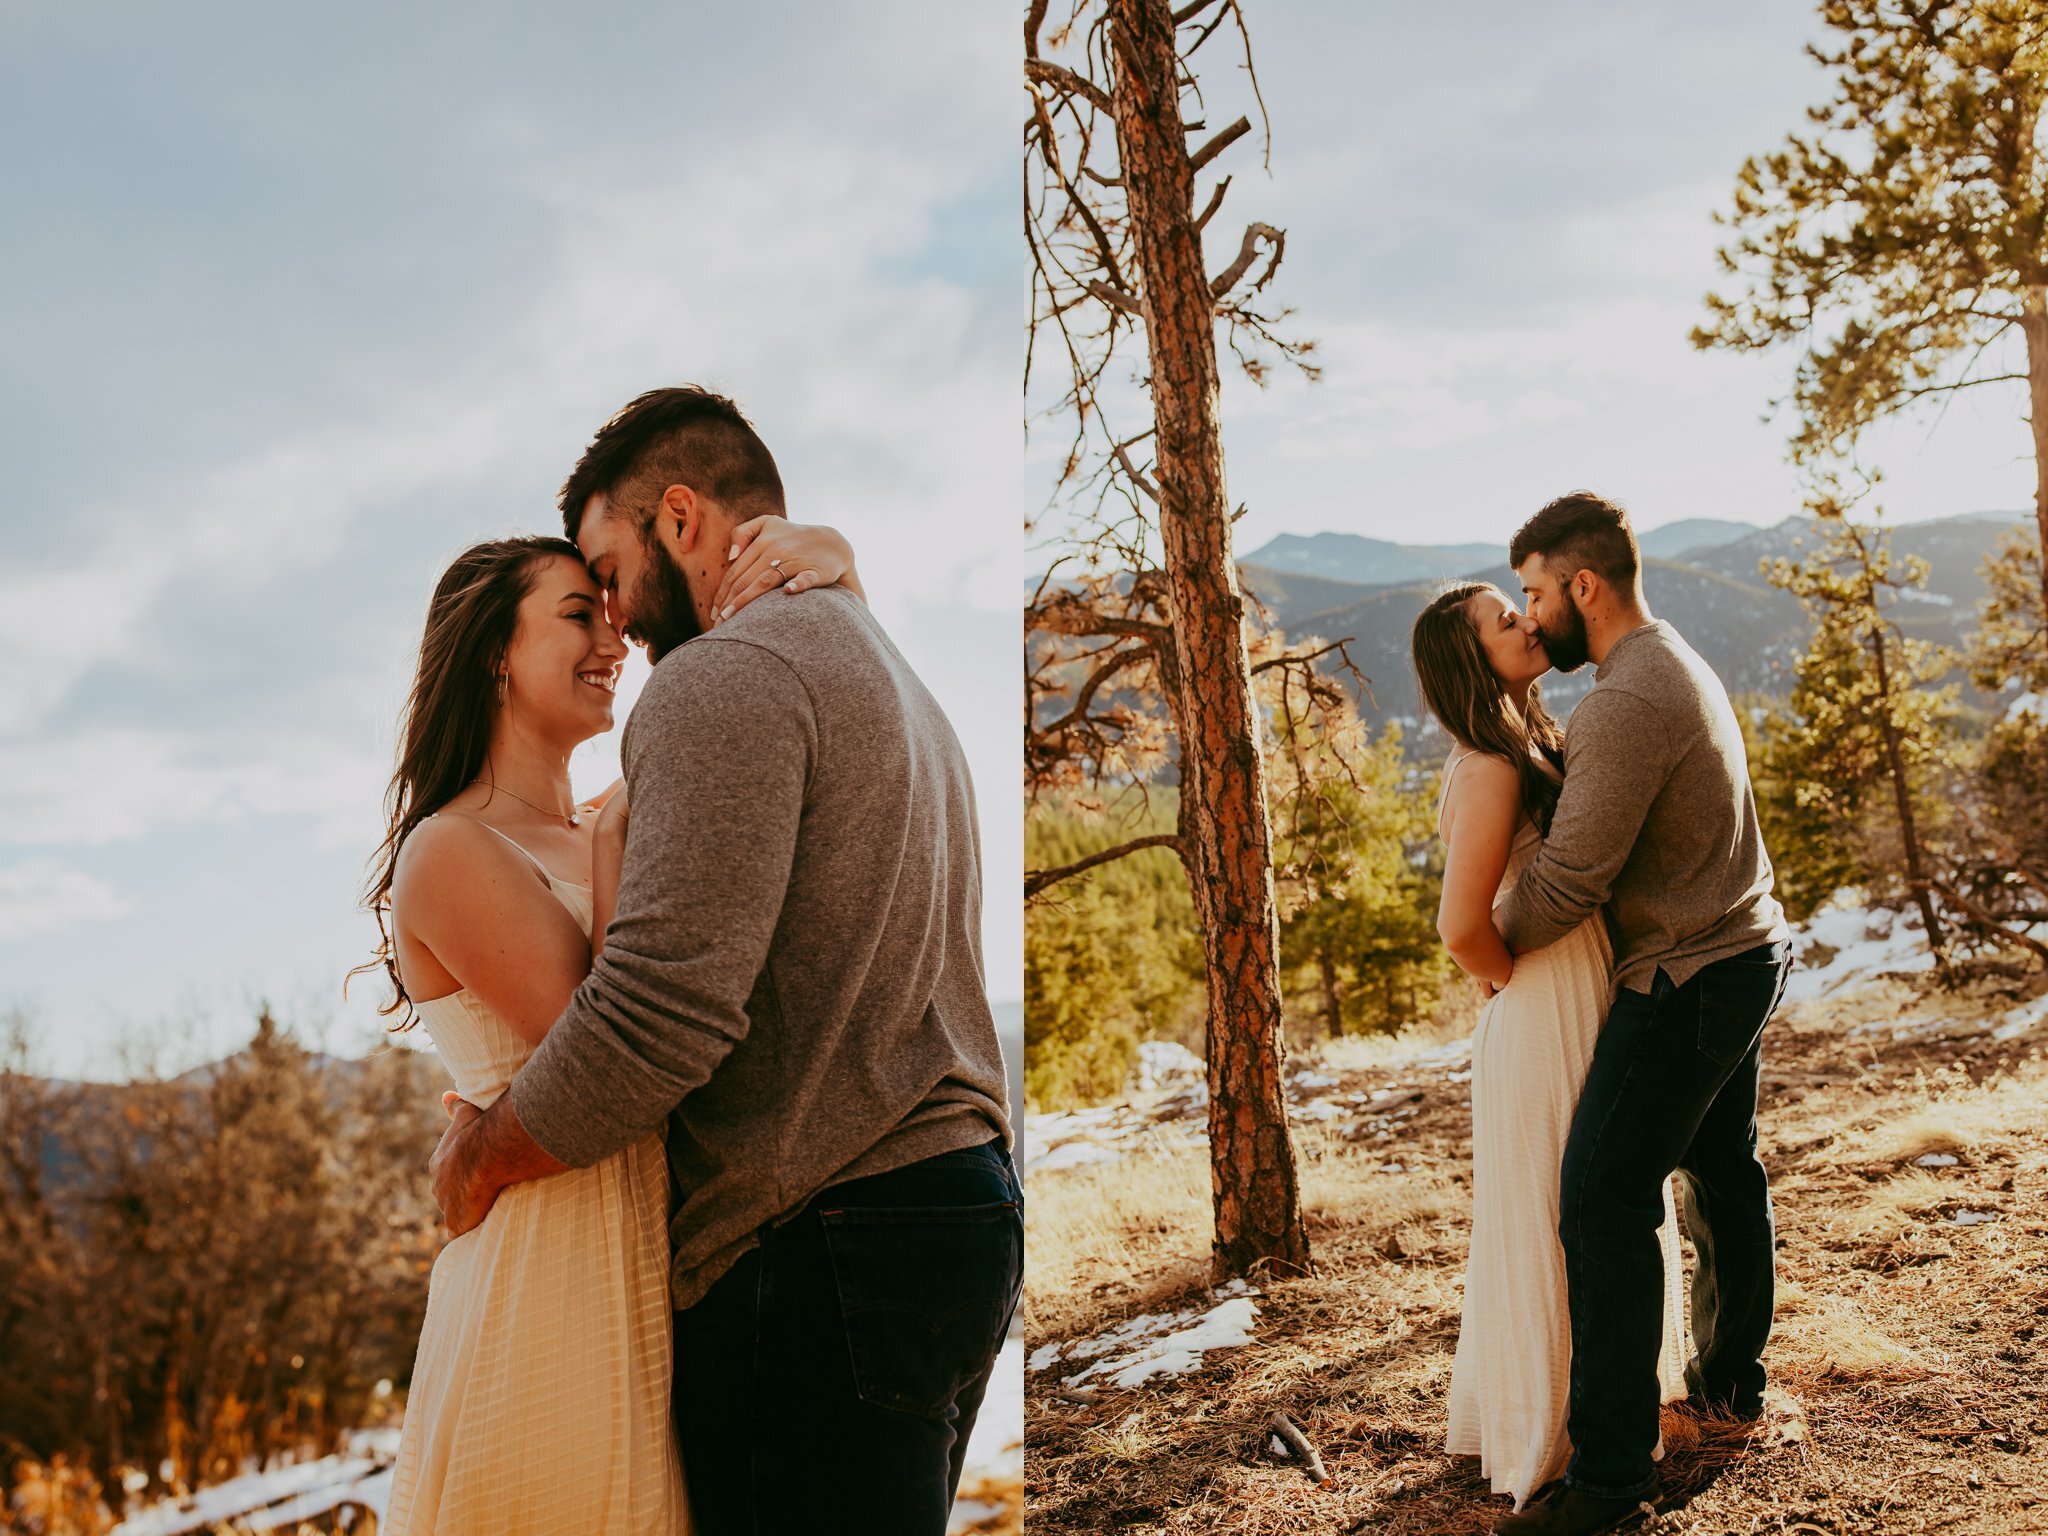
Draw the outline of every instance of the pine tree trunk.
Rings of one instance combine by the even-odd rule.
[[[1167,0],[1109,0],[1115,77],[1112,92],[1119,156],[1135,237],[1149,355],[1162,544],[1174,617],[1181,789],[1192,839],[1188,852],[1195,910],[1202,929],[1207,973],[1209,1117],[1215,1226],[1213,1259],[1218,1278],[1245,1273],[1263,1261],[1305,1271],[1309,1256],[1284,1096],[1277,926],[1267,805],[1224,477],[1213,305],[1192,210],[1193,173],[1180,114],[1175,27]]]
[[[1333,1040],[1341,1038],[1343,1031],[1340,991],[1336,966],[1333,958],[1325,948],[1319,951],[1317,956],[1323,993],[1326,1024],[1329,1037]]]
[[[1948,969],[1945,939],[1925,878],[1898,729],[1893,716],[1893,697],[1883,627],[1874,610],[1871,615],[1871,639],[1879,690],[1880,725],[1883,736],[1901,831],[1908,876],[1933,953],[1944,975]]]
[[[2043,613],[2048,616],[2048,289],[2031,288],[2023,299],[2021,324],[2026,344],[2031,426],[2036,458],[2036,522],[2041,551],[2041,573]]]

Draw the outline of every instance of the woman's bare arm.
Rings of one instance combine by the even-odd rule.
[[[845,537],[829,526],[794,523],[784,517],[771,515],[754,518],[734,528],[731,557],[711,606],[719,621],[729,618],[751,602],[779,588],[791,594],[817,587],[840,586],[866,601],[854,564],[854,552]]]
[[[393,889],[393,913],[408,935],[524,1039],[537,1043],[554,1023],[591,967],[590,948],[575,920],[519,852],[486,827],[456,816],[441,816],[414,829],[401,855]]]
[[[628,808],[628,796],[621,781],[608,796],[594,827],[592,880],[593,916],[590,945],[592,964],[603,951],[606,932],[615,913],[623,862]]]
[[[1513,973],[1513,957],[1492,923],[1492,903],[1506,869],[1520,815],[1519,781],[1514,767],[1496,755],[1476,754],[1465,762],[1453,781],[1444,809],[1443,828],[1448,847],[1437,929],[1456,962],[1466,973],[1496,989],[1505,986]]]

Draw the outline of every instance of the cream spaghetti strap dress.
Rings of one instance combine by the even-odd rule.
[[[652,1136],[603,1161],[505,1189],[481,1225],[446,1244],[434,1266],[385,1523],[384,1536],[686,1536],[691,1529],[671,1420],[671,1312],[668,1293],[667,1176],[662,1145]],[[416,1006],[462,1097],[481,1108],[496,1101],[533,1048],[466,989]],[[593,916],[590,890],[558,880],[526,854],[587,934]]]
[[[1543,950],[1517,956],[1509,985],[1487,1002],[1475,1030],[1471,1084],[1473,1111],[1473,1224],[1462,1315],[1449,1393],[1447,1451],[1478,1456],[1493,1492],[1513,1494],[1517,1509],[1564,1470],[1570,1455],[1567,1421],[1571,1340],[1564,1255],[1559,1235],[1561,1157],[1611,995],[1611,946],[1598,914]],[[1664,1336],[1658,1364],[1661,1401],[1683,1398],[1686,1349],[1682,1264],[1672,1184],[1666,1180],[1660,1240],[1664,1262]],[[1544,845],[1535,826],[1521,824],[1494,905],[1503,901]],[[1446,797],[1452,776],[1469,752],[1453,760],[1445,779]]]

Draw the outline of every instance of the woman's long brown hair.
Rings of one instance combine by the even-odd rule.
[[[497,704],[497,675],[517,628],[517,611],[543,561],[562,555],[582,563],[578,547],[558,537],[524,536],[481,542],[458,555],[437,583],[429,608],[414,682],[400,720],[398,763],[385,795],[386,833],[373,856],[362,904],[376,917],[381,940],[371,960],[349,972],[350,977],[383,967],[394,991],[391,1000],[379,1008],[381,1014],[405,1013],[398,1029],[410,1028],[415,1015],[398,968],[390,922],[390,895],[400,849],[415,827],[477,779],[485,766]]]
[[[1465,747],[1503,757],[1516,767],[1523,813],[1547,835],[1559,794],[1559,785],[1535,763],[1532,747],[1562,767],[1563,732],[1532,685],[1527,710],[1518,718],[1487,658],[1477,625],[1467,608],[1472,598],[1486,592],[1504,596],[1492,584],[1475,582],[1456,585],[1443,592],[1416,617],[1411,636],[1411,649],[1425,704],[1446,732]]]

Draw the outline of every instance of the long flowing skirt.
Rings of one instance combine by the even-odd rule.
[[[483,1224],[446,1245],[434,1267],[384,1530],[387,1536],[612,1536],[687,1536],[690,1525],[670,1416],[672,1316],[668,1293],[667,1178],[661,1143],[651,1137],[597,1164],[514,1186],[502,1193]]]
[[[1562,1474],[1570,1456],[1567,1417],[1571,1347],[1565,1261],[1558,1235],[1561,1157],[1609,1001],[1610,949],[1597,916],[1548,948],[1518,958],[1511,984],[1489,1002],[1476,1029],[1473,1054],[1473,1227],[1460,1330],[1449,1396],[1448,1452],[1478,1455],[1493,1492],[1513,1494],[1518,1509],[1543,1485]],[[1658,1365],[1662,1401],[1684,1397],[1684,1288],[1673,1187],[1667,1179],[1659,1238],[1664,1252],[1665,1337]]]

